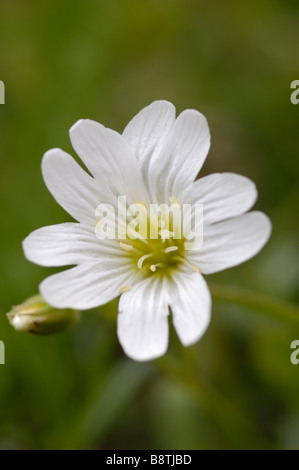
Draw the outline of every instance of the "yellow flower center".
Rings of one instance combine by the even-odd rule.
[[[131,259],[136,265],[137,271],[132,283],[138,278],[159,275],[168,276],[171,271],[179,269],[183,264],[195,271],[200,272],[199,268],[193,265],[186,259],[185,252],[185,239],[183,235],[182,219],[181,214],[181,202],[175,197],[169,198],[173,210],[161,212],[153,214],[148,213],[139,219],[138,227],[132,227],[131,222],[127,226],[127,238],[119,242],[119,246],[124,250],[130,253]],[[129,291],[132,285],[126,285],[119,288],[120,293]],[[146,207],[146,203],[139,202],[135,204]]]

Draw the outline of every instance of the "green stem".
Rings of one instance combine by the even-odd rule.
[[[299,324],[299,307],[297,304],[284,300],[263,294],[237,287],[225,286],[213,283],[209,283],[209,287],[212,294],[212,299],[233,303],[259,311],[268,315],[274,316],[279,319],[297,323]]]

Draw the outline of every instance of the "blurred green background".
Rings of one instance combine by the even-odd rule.
[[[298,217],[299,107],[290,103],[290,83],[298,78],[299,2],[282,0],[237,1],[147,0],[24,1],[0,0],[0,78],[6,84],[6,104],[0,107],[0,170],[1,230],[0,338],[6,345],[6,365],[0,365],[0,447],[24,449],[180,449],[299,448],[299,366],[290,362],[290,343],[299,337],[299,314],[288,315],[298,299]],[[39,227],[71,220],[48,193],[41,176],[40,164],[43,153],[51,147],[60,147],[73,154],[67,131],[78,118],[91,118],[121,132],[129,120],[142,108],[157,98],[173,101],[179,113],[186,108],[196,108],[206,115],[211,129],[212,147],[202,173],[229,171],[244,174],[256,182],[259,192],[257,208],[266,212],[273,222],[273,234],[269,243],[257,257],[240,266],[206,278],[214,295],[212,323],[203,339],[190,349],[183,348],[172,331],[168,353],[164,358],[148,363],[137,363],[125,357],[117,341],[115,324],[117,301],[95,311],[85,312],[79,326],[57,336],[41,337],[16,332],[9,326],[5,315],[10,308],[36,293],[40,281],[53,271],[30,264],[23,257],[21,242],[29,232]]]

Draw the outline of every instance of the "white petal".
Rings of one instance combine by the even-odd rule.
[[[126,140],[118,133],[92,120],[79,120],[70,130],[70,136],[72,144],[77,153],[90,171],[94,175],[98,181],[104,181],[112,190],[116,194],[122,196],[127,196],[129,205],[139,200],[148,200],[147,193],[142,178],[140,169],[136,158],[133,151],[129,146]]]
[[[209,274],[223,270],[230,267],[238,265],[254,256],[259,252],[269,239],[271,232],[271,223],[268,217],[264,213],[256,211],[253,211],[228,220],[204,227],[204,240],[202,250],[196,252],[188,251],[188,256],[191,262],[199,267],[202,273]]]
[[[184,203],[197,204],[203,204],[203,215],[205,224],[209,224],[242,214],[250,209],[256,201],[257,195],[257,191],[254,183],[246,177],[232,173],[217,173],[201,178],[193,183],[190,188],[182,198]]]
[[[175,107],[169,102],[161,100],[162,101],[156,101],[143,109],[132,119],[126,127],[123,133],[123,136],[130,145],[130,147],[134,150],[136,157],[139,162],[143,176],[147,181],[149,177],[148,172],[151,161],[156,161],[158,158],[169,133],[175,121]]]
[[[108,198],[108,192],[103,188],[80,167],[71,156],[59,149],[53,149],[45,153],[42,162],[42,171],[45,182],[49,190],[59,204],[74,218],[80,222],[86,223],[94,225],[95,219],[94,213],[97,206],[103,199],[103,197]]]
[[[43,266],[62,266],[78,264],[86,262],[95,262],[100,258],[102,262],[110,257],[124,257],[126,254],[115,241],[107,240],[98,240],[95,235],[95,231],[94,227],[84,225],[75,223],[65,223],[62,224],[44,227],[32,232],[23,242],[23,247],[26,258],[30,261]]]
[[[158,157],[170,131],[175,121],[175,107],[169,102],[162,100],[160,101],[156,101],[143,109],[130,121],[123,132],[123,136],[127,141],[135,152],[137,159],[141,164],[146,163],[149,159]]]
[[[171,286],[170,303],[173,319],[173,323],[179,338],[184,346],[188,346],[198,341],[205,332],[210,322],[211,310],[211,296],[204,278],[198,273],[177,273],[173,278],[174,285]]]
[[[150,164],[155,167],[152,172],[158,179],[157,192],[164,198],[163,202],[167,201],[169,196],[173,196],[180,197],[182,190],[194,181],[206,158],[210,145],[210,133],[206,119],[200,112],[193,110],[185,110],[177,118],[170,132],[163,148],[158,158]]]
[[[158,278],[154,276],[145,280],[132,288],[129,292],[122,294],[119,304],[119,310],[117,328],[118,337],[121,345],[128,356],[133,359],[139,361],[145,361],[154,359],[161,356],[166,352],[168,344],[168,316],[169,312],[165,292],[163,288],[162,281]]]
[[[126,262],[121,262],[118,258],[101,263],[93,264],[89,263],[83,264],[51,276],[45,279],[40,285],[40,293],[49,304],[57,308],[72,308],[80,310],[91,309],[108,302],[120,294],[119,288],[128,283],[135,273],[135,269]]]

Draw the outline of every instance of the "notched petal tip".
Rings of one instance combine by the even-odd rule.
[[[168,344],[168,319],[169,311],[162,286],[158,281],[151,281],[147,279],[129,291],[121,295],[119,303],[119,312],[117,320],[117,335],[120,343],[126,355],[132,359],[140,362],[153,360],[164,355],[167,350]]]
[[[189,119],[189,124],[191,119],[196,125],[200,124],[202,128],[206,131],[208,137],[210,138],[210,130],[207,119],[204,114],[203,115],[200,111],[193,109],[185,109],[179,114],[178,118],[181,117],[179,118]]]
[[[69,130],[69,134],[70,134],[79,126],[83,123],[84,123],[85,119],[81,118],[83,119],[80,119],[73,124],[70,128]]]
[[[142,112],[147,109],[161,107],[166,107],[171,108],[175,110],[176,109],[174,105],[174,104],[167,100],[163,100],[163,99],[161,100],[156,100],[152,102],[148,105],[141,109],[140,112]]]
[[[157,359],[163,356],[167,351],[168,344],[163,350],[148,353],[144,352],[141,353],[138,352],[138,354],[134,353],[122,343],[118,337],[121,346],[123,350],[127,357],[137,362],[149,362],[153,360]]]
[[[60,161],[70,159],[72,159],[72,157],[61,149],[57,147],[58,148],[54,148],[50,149],[44,153],[41,163],[41,168],[44,180],[47,176],[46,172],[47,172],[49,168],[51,170],[55,161]]]
[[[73,124],[69,130],[69,135],[71,136],[83,127],[83,128],[92,125],[97,125],[101,127],[105,127],[99,123],[95,121],[85,118],[81,118],[83,119],[80,119]]]
[[[104,125],[96,121],[89,119],[85,118],[87,119],[82,119],[78,120],[75,124],[73,124],[69,130],[69,134],[72,142],[72,138],[78,134],[80,135],[81,132],[93,132],[96,130],[97,132],[103,130],[107,129]]]
[[[22,242],[22,247],[24,255],[27,260],[31,262],[35,262],[31,259],[31,237],[32,233],[31,232]]]
[[[262,249],[265,244],[267,243],[271,236],[273,227],[270,219],[264,212],[260,211],[251,211],[253,212],[248,212],[251,213],[256,214],[257,220],[260,219],[260,224],[261,224],[260,228],[261,232],[261,237],[263,240],[263,244],[262,244],[260,249]]]
[[[170,305],[173,323],[177,334],[183,346],[188,347],[198,342],[205,333],[210,323],[211,317],[212,301],[210,292],[206,282],[201,274],[195,273],[190,274],[178,275],[174,276],[173,280],[174,284],[171,286],[170,297]]]
[[[66,153],[63,150],[57,147],[54,148],[50,149],[45,152],[42,159],[42,164],[48,161],[49,158],[52,158],[58,155],[59,154],[63,155]]]

